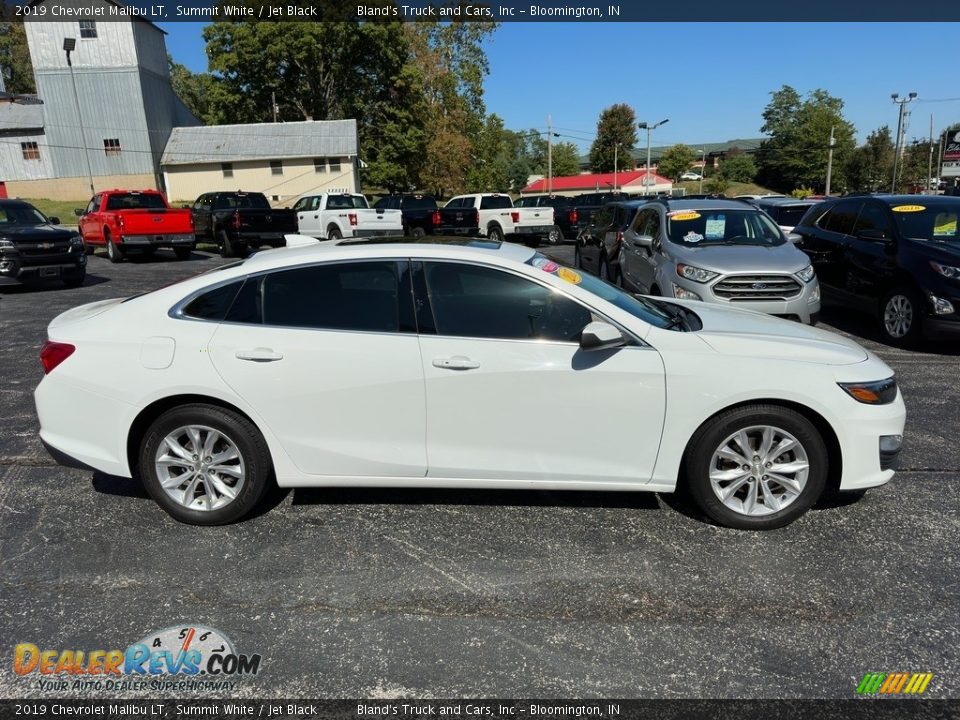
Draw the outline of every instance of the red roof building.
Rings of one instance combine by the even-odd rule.
[[[573,195],[586,192],[609,191],[616,189],[626,193],[642,194],[645,189],[646,170],[630,170],[616,173],[600,173],[553,177],[551,182],[549,191],[558,195]],[[651,172],[650,179],[649,192],[669,192],[673,185],[671,180]],[[522,194],[548,193],[548,179],[542,178],[521,189]]]

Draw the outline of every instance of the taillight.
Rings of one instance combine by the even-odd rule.
[[[441,215],[438,209],[432,212],[432,226],[436,227],[440,226],[441,222]]]
[[[75,350],[75,346],[71,344],[51,341],[47,341],[44,345],[40,352],[40,359],[44,369],[45,374],[48,374],[71,355]]]
[[[479,227],[480,223],[480,217],[479,210],[475,210],[474,213],[474,220],[473,224],[478,227]]]
[[[356,213],[349,213],[348,216],[350,226],[357,226],[358,222],[358,217]]]
[[[235,211],[233,215],[232,222],[232,226],[236,229],[240,229],[242,225],[241,215],[240,215],[239,211]]]
[[[578,213],[576,209],[571,209],[568,214],[570,224],[576,224],[578,221]]]
[[[519,223],[520,214],[518,211],[514,211],[512,212],[511,213],[511,219],[514,224]]]

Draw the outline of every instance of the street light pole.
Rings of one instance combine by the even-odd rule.
[[[917,92],[910,92],[906,98],[900,99],[900,95],[894,92],[891,96],[892,101],[899,106],[898,123],[895,147],[895,155],[893,172],[893,176],[891,184],[891,193],[895,193],[898,174],[898,169],[902,147],[902,139],[905,108],[906,104],[917,98]]]
[[[91,197],[95,194],[92,171],[86,139],[85,131],[82,118],[82,113],[76,86],[75,77],[71,57],[71,52],[75,51],[76,45],[76,38],[64,38],[63,43],[63,49],[66,54],[66,60],[69,67],[73,92],[77,113],[78,122],[81,134],[84,155],[88,172],[88,178]]]
[[[825,195],[829,197],[831,192],[831,187],[832,169],[835,140],[834,134],[835,126],[831,126],[831,133],[829,143],[828,160],[825,189]]]
[[[649,195],[650,179],[651,151],[651,134],[653,130],[669,122],[669,119],[665,119],[652,125],[646,122],[639,123],[637,128],[647,130],[647,153],[644,183],[644,195]]]
[[[614,193],[618,190],[618,150],[621,142],[615,143],[614,182]]]

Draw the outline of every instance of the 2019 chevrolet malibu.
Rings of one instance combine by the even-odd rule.
[[[891,369],[874,355],[841,336],[745,310],[693,302],[634,296],[520,246],[485,241],[316,243],[290,237],[291,247],[262,252],[248,259],[143,295],[82,305],[53,319],[41,357],[46,374],[35,393],[43,444],[63,464],[141,479],[152,497],[176,520],[201,525],[227,524],[249,513],[274,479],[282,487],[337,486],[557,489],[672,492],[682,485],[714,521],[735,528],[766,529],[784,526],[804,513],[829,485],[846,491],[880,486],[891,479],[904,427],[905,409]]]

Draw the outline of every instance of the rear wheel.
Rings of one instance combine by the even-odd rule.
[[[731,528],[761,530],[779,528],[791,523],[807,511],[823,492],[828,471],[828,457],[825,444],[818,430],[807,418],[793,410],[775,405],[750,405],[723,412],[706,422],[693,437],[684,460],[684,478],[691,495],[702,510],[718,523]]]
[[[923,301],[921,294],[909,287],[899,287],[887,293],[881,303],[880,329],[884,339],[889,344],[901,346],[909,346],[915,344],[922,335],[922,326],[924,310]]]
[[[553,226],[549,232],[547,236],[548,242],[552,245],[557,245],[563,242],[564,238],[562,230],[559,226]]]
[[[424,228],[420,227],[414,227],[409,233],[411,237],[418,238],[423,238],[426,234]]]
[[[163,509],[180,522],[197,525],[220,525],[238,520],[254,508],[267,488],[271,472],[269,451],[261,433],[248,419],[231,410],[210,405],[194,404],[171,409],[154,421],[142,441],[139,456],[139,471],[148,492]]]
[[[232,258],[237,254],[234,246],[228,235],[225,231],[221,231],[218,235],[218,244],[221,257],[226,258]]]
[[[601,255],[599,260],[598,271],[598,276],[601,280],[610,281],[610,277],[608,265],[605,256]]]
[[[338,240],[342,239],[342,234],[339,228],[335,226],[328,229],[328,240]]]
[[[498,225],[494,225],[488,228],[488,239],[494,242],[504,242],[504,235],[502,229]]]
[[[109,231],[105,231],[104,234],[108,258],[111,263],[119,263],[123,260],[124,254],[115,244]]]

